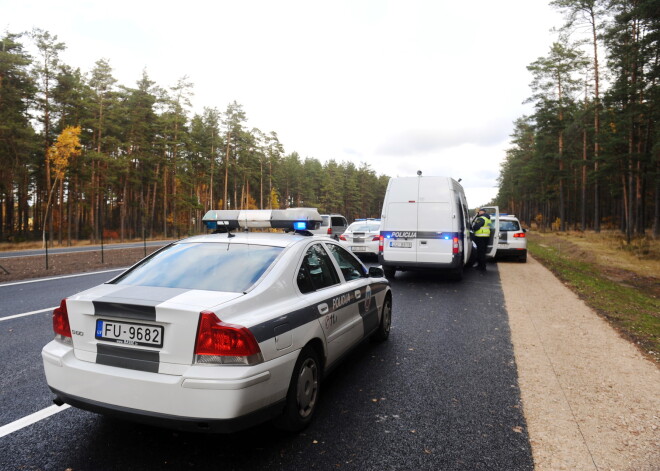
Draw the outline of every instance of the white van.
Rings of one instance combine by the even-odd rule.
[[[383,266],[386,276],[393,277],[397,270],[424,269],[437,269],[446,271],[456,279],[461,279],[465,265],[469,262],[472,251],[470,228],[471,220],[463,188],[458,182],[448,177],[432,176],[426,177],[420,175],[416,177],[403,177],[390,179],[382,207],[379,255],[379,261]]]

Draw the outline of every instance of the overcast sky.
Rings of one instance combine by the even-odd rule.
[[[287,153],[296,151],[303,157],[369,164],[376,173],[392,176],[414,176],[419,169],[426,175],[445,175],[462,180],[471,207],[486,203],[496,195],[499,166],[508,147],[514,120],[533,110],[522,102],[531,95],[527,65],[547,53],[555,36],[549,29],[561,26],[561,16],[543,0],[475,0],[468,2],[437,0],[413,1],[357,0],[313,1],[267,0],[157,1],[135,0],[94,1],[0,0],[0,28],[14,33],[38,27],[54,34],[67,46],[61,60],[88,73],[101,57],[109,60],[119,84],[133,87],[145,69],[152,80],[166,89],[186,74],[194,84],[193,112],[201,112],[204,105],[224,111],[232,100],[244,106],[250,128],[276,132]]]

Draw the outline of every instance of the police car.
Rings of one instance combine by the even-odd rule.
[[[363,254],[368,255],[377,256],[379,251],[380,235],[380,229],[381,223],[380,219],[359,219],[349,225],[344,233],[339,236],[339,240],[344,243],[349,249],[357,255]]]
[[[521,227],[520,222],[514,214],[499,214],[499,231],[496,255],[497,259],[509,258],[513,258],[524,264],[527,260],[527,247],[526,230]]]
[[[57,404],[67,403],[78,408],[142,422],[184,430],[233,432],[273,418],[280,428],[295,431],[303,429],[311,420],[317,407],[322,378],[347,352],[368,336],[381,342],[389,337],[393,295],[380,267],[367,268],[350,252],[330,238],[313,238],[305,228],[317,226],[320,219],[317,210],[297,208],[288,210],[208,211],[203,220],[215,233],[180,240],[149,256],[111,281],[63,300],[52,316],[55,338],[41,350],[46,378]],[[291,233],[239,232],[240,228],[285,228]]]

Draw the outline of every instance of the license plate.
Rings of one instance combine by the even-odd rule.
[[[391,241],[390,243],[390,247],[405,248],[411,248],[412,246],[412,242],[400,241]]]
[[[366,251],[366,247],[362,246],[352,246],[351,249],[354,252],[361,252]]]
[[[163,347],[163,326],[157,326],[133,323],[121,322],[100,319],[96,321],[95,339],[113,342],[121,344],[142,346]]]

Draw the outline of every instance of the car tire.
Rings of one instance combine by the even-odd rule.
[[[321,382],[321,375],[322,371],[318,353],[309,345],[302,349],[294,368],[286,399],[286,403],[282,415],[275,420],[275,426],[282,430],[293,432],[301,431],[311,423],[318,404]]]
[[[392,301],[391,296],[387,295],[383,304],[381,315],[381,319],[379,325],[377,329],[372,336],[372,340],[376,342],[382,342],[388,339],[390,333],[391,327]]]
[[[386,266],[387,267],[383,267],[384,273],[386,278],[388,279],[392,279],[394,278],[396,273],[396,269],[392,267]]]

